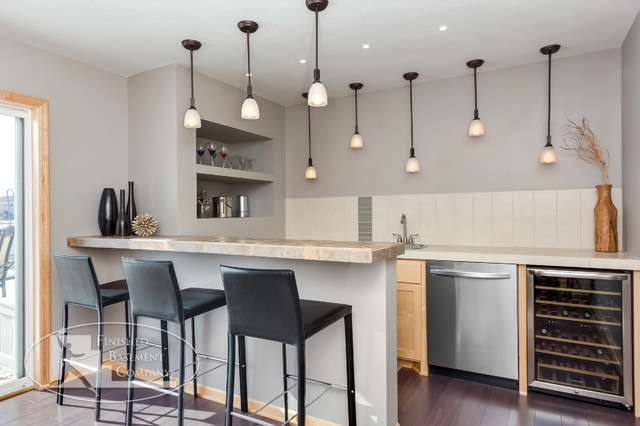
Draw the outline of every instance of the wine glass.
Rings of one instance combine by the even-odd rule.
[[[198,164],[202,164],[201,159],[205,152],[205,148],[204,144],[198,144],[196,151],[196,152],[198,156]]]
[[[219,149],[219,152],[223,160],[222,163],[222,168],[227,167],[227,159],[228,151],[229,153],[228,147],[226,144],[222,144]]]
[[[217,146],[214,142],[210,142],[207,148],[210,155],[211,166],[214,166],[214,161],[217,155]]]
[[[247,160],[248,169],[249,171],[253,171],[253,167],[256,161],[255,159],[247,159],[246,162]]]

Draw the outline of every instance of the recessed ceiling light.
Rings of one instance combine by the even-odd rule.
[[[300,58],[299,63],[304,64],[306,63],[306,60],[305,59],[301,59]]]
[[[439,28],[440,31],[445,31],[449,28],[445,25],[441,25]]]
[[[362,47],[364,49],[369,49],[370,47],[370,45],[368,44],[363,44]]]

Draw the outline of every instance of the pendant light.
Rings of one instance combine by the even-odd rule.
[[[308,142],[309,152],[308,165],[305,171],[305,179],[309,180],[313,180],[317,179],[317,173],[315,167],[313,166],[311,152],[311,132],[310,111],[310,107],[307,103],[308,121]],[[301,94],[306,99],[308,99],[308,92]]]
[[[191,89],[190,107],[186,112],[184,118],[184,127],[189,128],[194,128],[196,129],[201,127],[201,119],[199,114],[195,107],[194,94],[193,64],[193,51],[197,50],[201,47],[201,43],[195,40],[187,39],[182,41],[183,47],[190,51],[190,55],[191,69],[190,73]]]
[[[549,59],[548,66],[548,111],[547,142],[540,155],[539,163],[546,164],[555,163],[557,158],[555,150],[551,142],[550,128],[551,94],[551,55],[558,52],[561,46],[557,44],[541,47],[540,52],[544,55],[548,55]]]
[[[308,105],[314,107],[322,107],[326,106],[328,102],[328,98],[326,90],[320,80],[320,71],[318,67],[318,12],[325,10],[329,2],[328,0],[306,0],[306,5],[308,9],[315,12],[315,58],[314,81],[309,90],[308,95]]]
[[[484,60],[480,59],[475,59],[467,62],[466,64],[469,68],[473,68],[474,72],[474,94],[475,102],[474,117],[469,126],[468,134],[473,137],[480,136],[484,135],[484,126],[478,115],[477,98],[477,68],[483,65]]]
[[[354,149],[358,149],[363,147],[363,139],[359,133],[358,126],[358,109],[357,96],[358,90],[362,89],[363,85],[362,83],[352,83],[348,85],[351,89],[355,91],[355,131],[351,139],[350,143],[350,147]]]
[[[418,161],[415,155],[415,151],[413,145],[413,114],[412,87],[412,82],[418,77],[418,73],[414,72],[408,72],[403,75],[404,79],[409,81],[410,85],[410,105],[411,141],[410,156],[406,163],[405,171],[408,173],[415,173],[420,171],[420,166]]]
[[[248,69],[247,78],[248,76],[247,96],[243,103],[241,111],[241,118],[246,119],[259,119],[259,108],[257,102],[252,96],[251,73],[250,50],[250,34],[256,32],[258,28],[258,24],[255,21],[245,20],[238,22],[239,29],[247,35],[247,49]]]

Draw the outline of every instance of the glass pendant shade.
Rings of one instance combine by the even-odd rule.
[[[363,140],[360,134],[356,132],[351,138],[350,144],[350,148],[358,149],[363,147]]]
[[[259,107],[256,101],[253,97],[247,97],[243,103],[241,111],[241,118],[246,119],[259,119],[260,115],[259,111]]]
[[[470,124],[469,127],[469,133],[468,131],[469,136],[480,136],[484,135],[484,125],[480,119],[473,119]]]
[[[410,156],[406,163],[406,166],[405,171],[408,173],[415,173],[420,171],[420,166],[418,161],[416,157],[414,156]]]
[[[328,98],[326,90],[322,83],[319,81],[315,81],[310,88],[308,94],[308,105],[314,107],[325,107],[328,103]]]
[[[201,118],[197,110],[192,106],[186,111],[184,118],[184,127],[194,129],[201,128]]]
[[[310,165],[306,168],[305,173],[305,179],[309,180],[313,180],[317,179],[317,173],[315,167],[312,165]]]
[[[539,160],[541,164],[550,164],[555,163],[557,159],[556,152],[553,146],[550,143],[545,146],[541,152]]]

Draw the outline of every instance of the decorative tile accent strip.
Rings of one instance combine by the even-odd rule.
[[[366,197],[358,197],[358,241],[372,241],[372,199],[371,195]]]

